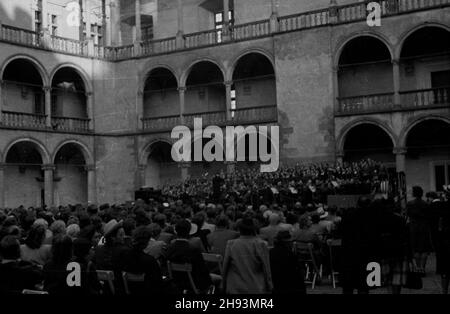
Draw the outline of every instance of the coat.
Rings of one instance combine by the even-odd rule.
[[[227,294],[264,294],[271,293],[273,289],[270,265],[269,254],[269,250],[266,242],[257,237],[251,236],[241,236],[240,238],[228,241],[225,253],[224,262],[224,289]]]

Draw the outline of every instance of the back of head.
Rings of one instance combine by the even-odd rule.
[[[182,219],[176,223],[175,230],[178,237],[183,238],[188,238],[191,228],[191,223],[185,219]]]
[[[216,222],[216,226],[219,228],[228,228],[229,226],[229,218],[225,215],[221,215],[217,218]]]
[[[146,248],[149,241],[152,235],[151,229],[149,227],[145,226],[140,226],[134,230],[132,237],[132,243],[134,248],[138,250],[142,250]]]
[[[72,254],[73,246],[72,240],[69,236],[65,235],[59,235],[55,237],[54,238],[52,244],[52,259],[55,264],[60,265],[64,265],[68,263],[69,263],[72,258]]]
[[[91,241],[88,240],[84,238],[78,238],[73,241],[73,254],[76,259],[83,260],[86,258],[90,251],[91,247]]]
[[[423,196],[423,189],[419,186],[414,186],[412,189],[412,196],[415,198],[422,198]]]
[[[29,233],[27,239],[26,237],[25,244],[31,249],[39,249],[41,246],[44,240],[46,232],[46,227],[41,224],[37,224],[32,226]]]
[[[256,235],[256,227],[254,222],[252,218],[244,218],[240,220],[238,224],[238,228],[240,232],[241,235],[246,236],[252,236]]]
[[[16,236],[8,235],[3,238],[0,242],[0,256],[4,259],[12,260],[16,260],[20,258],[21,254],[20,248],[20,244],[18,239]]]
[[[279,215],[277,214],[271,214],[269,217],[269,221],[270,225],[276,225],[280,223],[281,219]]]

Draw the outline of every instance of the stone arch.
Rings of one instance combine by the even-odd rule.
[[[411,130],[416,126],[422,122],[429,120],[439,120],[447,123],[450,124],[450,118],[446,116],[442,115],[424,115],[426,116],[421,116],[414,119],[405,127],[403,129],[400,134],[399,139],[399,147],[406,147],[406,144],[408,136]]]
[[[394,53],[395,59],[400,59],[401,53],[403,49],[405,41],[413,34],[417,31],[423,28],[428,27],[436,27],[441,28],[449,32],[450,32],[450,26],[443,24],[439,22],[426,22],[418,25],[410,29],[409,29],[399,36],[398,44],[396,45]]]
[[[179,87],[186,87],[186,83],[189,76],[192,70],[198,63],[205,62],[209,62],[215,65],[219,69],[222,74],[222,76],[225,83],[226,76],[226,72],[221,63],[211,58],[199,58],[189,64],[189,66],[184,70],[182,72],[179,82]]]
[[[92,84],[91,79],[87,73],[79,66],[73,63],[68,62],[59,65],[55,67],[52,71],[50,75],[50,83],[52,83],[55,76],[58,71],[64,68],[72,68],[80,77],[83,81],[86,91],[86,93],[91,93],[93,92],[93,88]]]
[[[25,54],[19,54],[12,56],[5,60],[1,66],[0,73],[0,79],[3,79],[5,68],[12,62],[16,60],[22,59],[26,60],[30,62],[34,65],[36,69],[39,73],[41,77],[43,86],[49,86],[50,84],[49,76],[45,68],[40,61],[35,58],[35,57]]]
[[[75,144],[80,150],[85,160],[86,165],[93,165],[95,162],[93,155],[89,149],[87,145],[78,140],[72,139],[68,139],[70,140],[65,140],[59,144],[58,145],[55,149],[52,156],[52,162],[55,163],[55,159],[57,155],[61,148],[67,144]]]
[[[241,59],[247,55],[252,53],[259,54],[264,56],[269,60],[272,65],[275,75],[276,73],[276,69],[275,64],[274,57],[271,53],[266,50],[262,48],[249,48],[239,52],[239,54],[232,59],[229,69],[228,69],[226,74],[225,81],[231,81],[234,73],[236,69],[238,63]]]
[[[37,150],[40,154],[42,159],[42,163],[45,164],[50,164],[52,160],[51,161],[50,155],[48,151],[45,146],[39,141],[35,139],[30,137],[25,137],[27,138],[19,138],[10,142],[7,146],[4,152],[3,158],[3,162],[6,163],[6,160],[8,153],[12,147],[16,144],[23,142],[30,142],[34,144]]]
[[[361,118],[353,121],[345,125],[340,132],[339,136],[337,138],[336,145],[336,149],[338,153],[344,152],[344,148],[346,139],[348,134],[354,127],[365,124],[369,124],[374,125],[382,129],[390,138],[394,147],[397,147],[398,140],[395,134],[391,128],[385,123],[380,120],[372,118]]]
[[[394,50],[391,43],[387,37],[382,34],[378,32],[370,31],[366,31],[362,32],[356,32],[346,36],[338,41],[333,56],[334,56],[333,65],[334,69],[339,67],[339,61],[341,57],[343,51],[347,45],[349,43],[353,40],[360,37],[372,37],[379,40],[385,45],[389,52],[392,60],[394,57]]]

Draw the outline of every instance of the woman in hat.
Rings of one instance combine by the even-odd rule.
[[[229,240],[226,248],[224,262],[224,291],[228,294],[267,294],[272,292],[272,281],[269,256],[269,250],[266,242],[257,237],[255,224],[252,218],[244,218],[238,224],[240,235],[239,239]]]

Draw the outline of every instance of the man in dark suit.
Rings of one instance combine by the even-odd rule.
[[[170,262],[178,264],[192,264],[192,276],[197,289],[201,291],[205,291],[210,287],[212,282],[206,265],[201,252],[199,248],[192,246],[189,241],[189,233],[191,229],[191,223],[184,219],[177,222],[175,229],[178,237],[171,243],[166,252],[166,259]],[[191,290],[187,277],[176,274],[173,274],[175,282],[183,290]]]
[[[43,279],[42,271],[36,266],[28,262],[20,260],[20,244],[17,237],[9,235],[3,238],[0,243],[0,254],[2,258],[0,265],[0,295],[4,295],[21,294],[24,289],[36,290],[36,285],[42,283]]]
[[[150,229],[145,226],[141,226],[134,231],[132,237],[132,248],[124,250],[120,253],[119,263],[117,266],[116,272],[120,275],[120,271],[125,271],[134,274],[144,274],[144,283],[137,283],[133,282],[128,284],[130,290],[132,294],[148,295],[163,292],[163,284],[161,270],[159,265],[154,257],[144,253],[144,250],[149,242],[152,234]]]
[[[216,230],[207,236],[208,242],[211,248],[211,253],[219,254],[223,257],[225,253],[226,246],[229,239],[230,240],[235,239],[239,237],[239,232],[229,229],[229,218],[225,215],[221,215],[218,219],[216,223]]]

